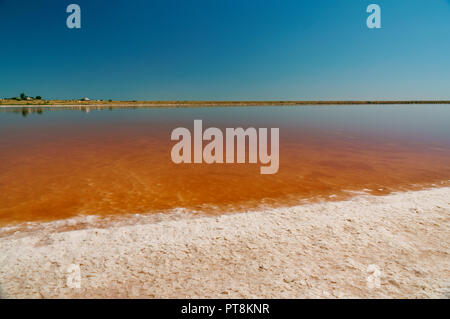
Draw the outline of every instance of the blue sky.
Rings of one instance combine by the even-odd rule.
[[[257,100],[395,99],[450,99],[450,0],[311,0],[305,1],[295,0],[127,0],[93,0],[49,1],[0,0],[0,97],[16,96],[23,92],[48,98],[78,98],[86,96],[97,99],[144,100]],[[66,28],[66,7],[71,3],[79,4],[82,11],[82,28],[78,30]],[[382,7],[382,29],[368,29],[366,25],[366,7],[373,2]]]

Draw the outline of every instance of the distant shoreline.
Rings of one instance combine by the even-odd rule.
[[[213,106],[283,106],[306,105],[378,105],[421,104],[450,104],[450,100],[413,100],[391,101],[386,100],[380,101],[357,101],[353,100],[343,101],[118,101],[96,100],[85,101],[77,100],[36,100],[28,101],[26,100],[20,101],[9,99],[4,99],[0,101],[0,107],[64,107],[68,106],[79,107],[87,106],[100,107],[184,107]]]

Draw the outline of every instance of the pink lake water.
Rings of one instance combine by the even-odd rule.
[[[377,195],[398,191],[411,190],[450,185],[450,107],[446,105],[391,105],[349,106],[330,106],[244,107],[107,109],[84,111],[73,109],[44,108],[40,109],[0,109],[0,226],[31,221],[48,221],[86,215],[107,216],[163,212],[181,208],[213,214],[299,204],[312,201],[346,199],[361,191]],[[202,119],[204,127],[280,128],[280,162],[278,174],[260,175],[260,164],[174,164],[169,153],[176,142],[170,140],[171,131],[177,127],[193,128],[194,119]]]

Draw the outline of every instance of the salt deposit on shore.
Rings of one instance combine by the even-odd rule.
[[[135,297],[162,298],[195,298],[199,297],[226,298],[299,298],[333,297],[450,298],[450,187],[376,197],[367,195],[359,196],[349,201],[320,203],[265,211],[208,217],[189,218],[132,224],[114,223],[105,228],[91,228],[68,231],[55,231],[52,222],[33,232],[4,232],[0,240],[0,295],[7,298]],[[79,266],[81,276],[80,288],[75,287],[77,271]]]

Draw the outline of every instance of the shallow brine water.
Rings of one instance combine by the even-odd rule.
[[[47,221],[82,215],[117,215],[171,211],[180,207],[212,214],[298,204],[309,201],[345,199],[362,191],[377,195],[397,191],[449,185],[450,175],[450,105],[399,105],[341,106],[238,107],[109,109],[93,110],[43,108],[25,109],[0,108],[0,225],[29,221]],[[204,127],[231,128],[280,128],[279,172],[273,175],[260,175],[260,164],[173,164],[170,153],[174,143],[170,138],[173,128],[184,127],[193,131],[194,119],[202,119]]]

